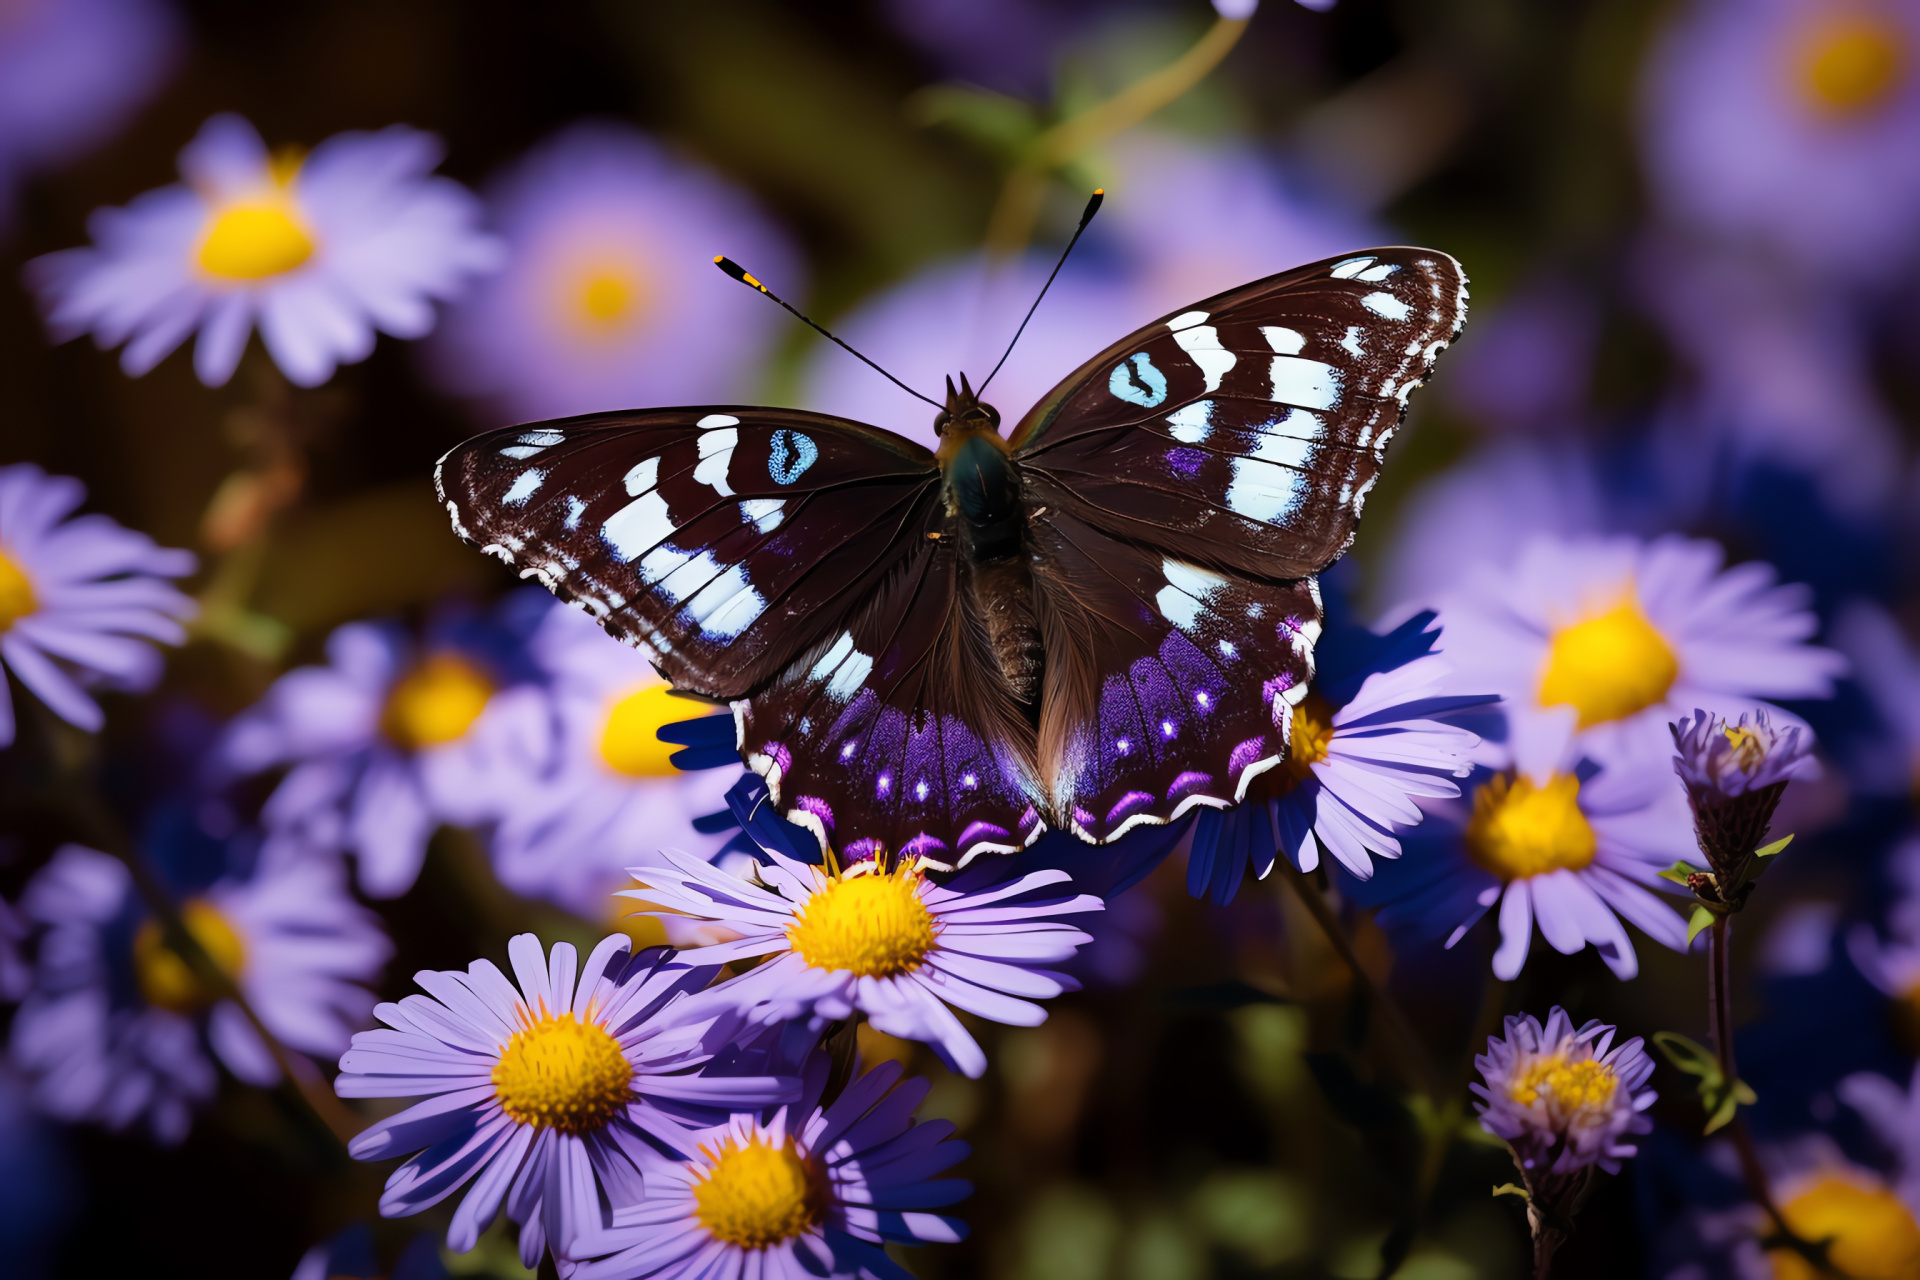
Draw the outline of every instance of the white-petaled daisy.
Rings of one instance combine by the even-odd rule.
[[[349,851],[356,855],[359,886],[372,897],[396,897],[413,885],[433,831],[443,822],[472,825],[487,822],[538,786],[550,762],[552,734],[547,708],[525,662],[522,598],[510,597],[491,620],[432,627],[425,642],[417,644],[396,626],[357,622],[337,629],[327,640],[328,665],[300,668],[281,676],[257,705],[235,718],[217,752],[222,767],[240,775],[287,768],[261,814],[271,830],[318,852]]]
[[[1762,706],[1779,720],[1798,726],[1799,720],[1759,700],[1828,697],[1846,662],[1838,653],[1805,643],[1818,628],[1807,587],[1778,584],[1772,567],[1755,561],[1723,570],[1721,548],[1703,540],[1535,537],[1508,569],[1485,566],[1447,598],[1440,616],[1460,686],[1500,694],[1516,748],[1556,758],[1577,733],[1582,751],[1608,767],[1666,758],[1670,747],[1668,723],[1697,708],[1732,717]]]
[[[639,1198],[614,1207],[610,1228],[578,1239],[576,1250],[594,1258],[572,1273],[580,1280],[854,1280],[911,1280],[911,1274],[886,1255],[884,1245],[958,1241],[967,1234],[961,1221],[932,1211],[956,1203],[972,1192],[964,1180],[937,1177],[970,1152],[967,1143],[949,1140],[955,1126],[945,1120],[914,1122],[913,1113],[930,1088],[923,1078],[900,1083],[901,1064],[885,1061],[853,1079],[829,1105],[820,1104],[829,1073],[825,1053],[816,1053],[808,1064],[805,1093],[797,1104],[760,1114],[736,1113],[727,1122],[688,1137],[679,1158],[649,1153]]]
[[[1920,245],[1914,229],[1920,210],[1920,153],[1910,143],[1920,120],[1920,11],[1898,0],[1704,0],[1689,6],[1656,49],[1648,65],[1642,116],[1643,149],[1655,198],[1678,221],[1733,240],[1754,242],[1815,272],[1842,272],[1867,285],[1892,284]]]
[[[724,1004],[698,994],[716,970],[682,964],[665,948],[627,956],[629,941],[619,934],[602,940],[582,965],[570,943],[554,944],[550,958],[533,934],[521,934],[507,946],[517,987],[493,963],[478,959],[465,971],[421,971],[415,979],[427,992],[375,1010],[385,1028],[359,1033],[342,1059],[335,1091],[347,1098],[425,1097],[424,1101],[363,1131],[349,1146],[355,1158],[374,1160],[418,1152],[390,1176],[379,1207],[385,1217],[421,1212],[472,1183],[452,1217],[446,1240],[454,1251],[469,1251],[503,1207],[519,1228],[520,1256],[527,1267],[537,1266],[549,1246],[563,1264],[577,1235],[605,1226],[605,1199],[617,1205],[641,1196],[639,1165],[655,1142],[678,1143],[718,1115],[790,1101],[800,1082],[788,1076],[701,1074],[729,1043],[739,1020]]]
[[[31,463],[0,467],[0,658],[14,677],[60,717],[86,730],[97,731],[105,721],[100,708],[82,688],[90,682],[133,692],[150,688],[159,678],[162,662],[151,641],[178,645],[186,636],[180,622],[194,615],[195,604],[163,580],[193,573],[196,561],[189,552],[158,547],[152,540],[99,514],[67,518],[85,497],[84,485],[68,477],[50,476]],[[11,744],[16,730],[11,695],[0,698],[0,746]]]
[[[1450,948],[1497,903],[1500,938],[1492,969],[1504,981],[1517,977],[1527,958],[1536,921],[1549,944],[1565,955],[1591,945],[1622,980],[1637,974],[1637,958],[1622,921],[1631,923],[1664,945],[1683,951],[1688,946],[1685,921],[1650,891],[1660,870],[1697,853],[1683,791],[1663,769],[1648,766],[1599,769],[1569,750],[1543,756],[1521,752],[1512,768],[1476,771],[1467,801],[1433,806],[1426,824],[1404,838],[1406,857],[1377,865],[1373,881],[1343,880],[1342,889],[1364,905],[1377,906],[1379,923],[1416,940],[1444,938]]]
[[[724,278],[711,264],[715,254],[731,254],[792,298],[803,292],[798,256],[782,232],[745,195],[711,172],[675,156],[638,131],[605,122],[573,125],[526,154],[487,191],[492,220],[510,245],[510,264],[452,309],[429,350],[431,369],[447,389],[483,402],[490,417],[519,422],[636,405],[736,401],[753,389],[771,344],[786,333],[778,310]]]
[[[10,5],[0,13],[0,226],[10,219],[14,180],[27,173],[71,161],[105,140],[164,84],[182,51],[181,22],[167,0],[39,0],[35,3]]]
[[[764,962],[714,989],[761,1025],[795,1020],[816,1035],[828,1024],[862,1012],[876,1029],[901,1038],[927,1042],[950,1069],[978,1078],[986,1069],[985,1054],[948,1006],[1005,1024],[1031,1026],[1045,1021],[1046,1011],[1032,1002],[1078,988],[1076,981],[1047,967],[1069,960],[1090,935],[1052,917],[1102,909],[1102,901],[1088,894],[1032,900],[1028,894],[1072,880],[1063,870],[1036,871],[974,892],[937,884],[904,860],[889,868],[868,858],[844,870],[808,865],[768,849],[752,883],[683,853],[665,849],[661,865],[632,869],[642,887],[621,893],[665,910],[656,914],[716,925],[734,937],[690,952],[711,965],[764,956]]]
[[[1319,649],[1328,654],[1307,697],[1294,708],[1289,758],[1276,773],[1279,794],[1268,801],[1199,813],[1189,854],[1189,893],[1230,902],[1248,866],[1263,879],[1281,851],[1303,872],[1317,868],[1322,847],[1351,874],[1364,880],[1373,874],[1372,855],[1396,859],[1402,850],[1394,832],[1423,820],[1413,797],[1453,798],[1461,794],[1455,780],[1472,772],[1469,754],[1480,741],[1470,731],[1432,718],[1491,701],[1490,697],[1451,694],[1450,664],[1430,652],[1440,637],[1430,613],[1417,616],[1383,637],[1357,627],[1328,632]]]
[[[39,929],[33,985],[12,1025],[10,1055],[35,1081],[35,1096],[51,1115],[123,1128],[145,1116],[156,1137],[169,1142],[185,1137],[192,1107],[212,1096],[215,1074],[200,1047],[200,1027],[218,1058],[240,1079],[265,1086],[280,1079],[273,1056],[239,1006],[222,997],[168,946],[118,858],[69,844],[30,880],[21,900],[23,914]],[[320,860],[264,858],[250,877],[222,879],[180,902],[181,920],[205,952],[232,979],[267,1031],[288,1048],[325,1058],[339,1053],[373,1009],[374,998],[364,985],[376,976],[392,949],[374,917],[350,898],[338,869]]]
[[[452,298],[473,277],[499,265],[501,246],[479,228],[480,204],[459,185],[431,173],[442,153],[435,137],[404,126],[335,136],[304,155],[296,151],[270,153],[252,126],[234,114],[211,118],[179,157],[184,184],[149,191],[123,208],[97,210],[88,223],[95,244],[34,259],[26,268],[51,330],[61,341],[90,332],[104,349],[125,343],[120,365],[131,376],[143,375],[197,331],[193,367],[203,383],[218,386],[230,379],[256,323],[269,354],[290,380],[306,387],[325,383],[339,364],[357,362],[372,353],[376,331],[417,339],[435,324],[434,301]]]
[[[717,850],[721,841],[708,841],[693,829],[693,820],[726,807],[726,790],[744,771],[739,766],[683,773],[669,759],[677,749],[656,736],[663,725],[701,715],[702,705],[677,697],[640,652],[611,638],[584,612],[569,608],[550,609],[529,643],[530,654],[544,675],[558,742],[550,770],[540,783],[501,807],[491,845],[496,874],[518,893],[550,899],[592,920],[607,920],[615,904],[611,895],[628,880],[626,867],[651,863],[662,843],[684,846],[704,841]]]
[[[1617,1028],[1592,1021],[1576,1030],[1564,1010],[1555,1006],[1544,1025],[1531,1015],[1506,1017],[1503,1037],[1489,1037],[1487,1052],[1473,1061],[1484,1082],[1470,1084],[1483,1129],[1507,1142],[1524,1172],[1563,1174],[1591,1165],[1618,1173],[1620,1161],[1637,1153],[1627,1138],[1652,1131],[1652,1123],[1644,1114],[1657,1097],[1646,1085],[1655,1068],[1639,1037],[1611,1046]]]

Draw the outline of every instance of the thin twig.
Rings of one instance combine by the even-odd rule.
[[[1024,249],[1036,218],[1047,175],[1093,146],[1140,123],[1185,94],[1207,76],[1235,46],[1249,20],[1220,18],[1194,46],[1172,63],[1134,83],[1100,103],[1049,128],[1035,139],[1007,176],[989,222],[987,243],[990,254],[1004,259]]]

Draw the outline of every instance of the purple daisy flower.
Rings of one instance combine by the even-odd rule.
[[[1772,568],[1756,561],[1723,570],[1723,553],[1715,543],[1669,536],[1648,542],[1629,537],[1562,539],[1538,536],[1527,543],[1510,570],[1485,567],[1448,597],[1441,617],[1461,686],[1501,694],[1516,749],[1549,759],[1563,754],[1577,734],[1583,753],[1612,768],[1666,758],[1670,746],[1667,724],[1695,708],[1735,717],[1760,705],[1789,726],[1802,722],[1760,699],[1827,697],[1846,664],[1838,653],[1804,643],[1819,627],[1805,586],[1778,585]]]
[[[801,1101],[763,1114],[735,1113],[727,1122],[688,1137],[678,1158],[649,1152],[639,1197],[613,1208],[610,1228],[581,1238],[575,1249],[592,1260],[575,1269],[576,1280],[699,1280],[847,1278],[911,1280],[911,1275],[883,1252],[886,1243],[954,1242],[966,1237],[964,1223],[935,1211],[971,1195],[970,1182],[936,1177],[970,1152],[967,1144],[949,1139],[955,1126],[943,1120],[916,1123],[912,1116],[930,1088],[923,1078],[899,1083],[902,1066],[888,1060],[855,1077],[829,1105],[820,1105],[830,1068],[824,1052],[809,1061]]]
[[[60,341],[91,333],[103,348],[126,343],[120,365],[130,376],[141,376],[197,331],[194,371],[209,386],[223,385],[231,376],[256,325],[273,360],[293,383],[315,387],[331,377],[337,365],[366,359],[379,332],[418,339],[435,325],[434,301],[454,297],[471,277],[498,266],[501,246],[478,228],[480,207],[470,193],[447,178],[431,176],[442,150],[434,136],[396,124],[379,133],[340,133],[311,151],[270,153],[253,127],[236,115],[212,117],[179,156],[184,183],[145,193],[124,208],[96,210],[89,223],[94,245],[44,256],[28,263],[27,280],[39,296],[49,328]]]
[[[798,255],[780,230],[742,193],[705,169],[674,156],[643,134],[611,123],[574,124],[530,152],[488,190],[492,219],[511,247],[508,267],[451,310],[428,355],[435,375],[448,390],[483,402],[489,415],[513,422],[649,404],[723,402],[742,398],[754,388],[772,344],[787,333],[780,310],[725,278],[711,263],[717,253],[733,256],[792,298],[803,294]]]
[[[68,161],[106,140],[160,88],[175,67],[182,44],[179,19],[165,0],[44,0],[10,7],[0,19],[0,224],[6,223],[15,176]]]
[[[296,669],[278,679],[258,705],[236,718],[216,752],[221,767],[241,776],[284,766],[288,771],[267,801],[261,816],[272,831],[319,853],[345,849],[356,855],[359,886],[372,897],[396,897],[413,885],[432,832],[442,821],[473,826],[490,820],[538,787],[552,755],[547,705],[523,669],[524,601],[548,608],[544,600],[511,596],[492,620],[472,626],[433,627],[425,644],[416,645],[397,626],[357,623],[338,628],[327,640],[328,665]]]
[[[1511,768],[1479,771],[1468,801],[1434,806],[1426,824],[1406,840],[1408,857],[1379,865],[1373,881],[1342,880],[1342,890],[1364,905],[1376,906],[1382,927],[1417,939],[1444,938],[1451,948],[1496,904],[1501,942],[1492,961],[1495,976],[1511,981],[1524,966],[1536,922],[1550,945],[1567,955],[1592,944],[1618,978],[1632,978],[1638,962],[1623,920],[1677,951],[1688,947],[1685,921],[1650,891],[1660,870],[1697,853],[1684,794],[1658,767],[1600,769],[1570,751],[1543,756],[1521,753]]]
[[[1920,1206],[1920,1065],[1917,1065],[1906,1089],[1884,1076],[1873,1072],[1856,1073],[1841,1080],[1836,1091],[1840,1099],[1860,1114],[1868,1128],[1895,1157],[1898,1193],[1908,1205]]]
[[[147,537],[97,514],[66,519],[85,497],[84,485],[68,477],[50,476],[31,463],[0,467],[0,656],[10,674],[61,718],[87,731],[98,731],[105,721],[101,709],[82,688],[89,683],[135,692],[151,688],[161,675],[161,659],[148,640],[177,645],[186,637],[180,622],[193,616],[195,604],[163,580],[193,573],[196,561],[190,552],[161,548]],[[0,697],[0,747],[12,743],[16,724],[11,696]]]
[[[660,728],[701,713],[701,705],[676,696],[640,652],[612,639],[580,609],[550,609],[530,641],[530,655],[543,673],[557,740],[554,761],[538,787],[526,788],[501,808],[491,844],[494,867],[502,882],[519,893],[553,900],[590,919],[609,919],[615,905],[614,892],[628,880],[626,867],[651,863],[661,843],[704,841],[694,821],[725,806],[727,789],[744,771],[731,751],[733,768],[684,772],[671,762],[677,747],[659,740]],[[735,741],[729,719],[727,746]]]
[[[34,982],[11,1027],[10,1055],[34,1080],[35,1098],[50,1115],[122,1129],[145,1117],[156,1139],[171,1143],[186,1136],[192,1108],[210,1099],[215,1083],[214,1069],[201,1048],[201,1027],[212,1050],[237,1078],[264,1086],[280,1079],[272,1054],[237,1004],[220,997],[166,944],[118,858],[69,844],[30,880],[21,900],[23,914],[39,929]],[[264,858],[250,878],[221,880],[181,902],[182,921],[210,958],[232,978],[267,1030],[286,1047],[325,1058],[337,1054],[372,1011],[375,999],[363,984],[375,978],[392,949],[374,917],[350,898],[338,870],[319,861]]]
[[[1592,1165],[1617,1174],[1621,1161],[1638,1153],[1627,1137],[1652,1132],[1652,1123],[1644,1114],[1657,1098],[1653,1090],[1644,1088],[1655,1068],[1639,1037],[1611,1046],[1617,1028],[1592,1021],[1575,1030],[1565,1010],[1555,1006],[1544,1026],[1531,1015],[1506,1017],[1503,1037],[1489,1037],[1487,1052],[1473,1060],[1485,1083],[1470,1083],[1483,1129],[1507,1142],[1522,1170],[1563,1175]]]
[[[1455,780],[1471,773],[1470,755],[1480,741],[1472,732],[1434,718],[1493,700],[1445,693],[1451,666],[1431,650],[1441,636],[1427,612],[1381,637],[1357,627],[1330,631],[1320,650],[1330,655],[1304,700],[1294,707],[1289,755],[1266,786],[1279,790],[1273,799],[1228,810],[1204,810],[1198,815],[1189,856],[1189,892],[1223,904],[1232,900],[1248,865],[1263,880],[1281,851],[1303,872],[1317,868],[1322,847],[1352,875],[1365,880],[1373,875],[1372,854],[1397,859],[1402,848],[1393,833],[1424,818],[1413,797],[1452,799],[1461,793]]]
[[[1642,144],[1654,193],[1674,219],[1728,238],[1756,242],[1817,272],[1837,271],[1869,284],[1894,282],[1920,242],[1920,153],[1911,142],[1920,125],[1920,12],[1903,3],[1832,4],[1821,0],[1704,0],[1691,6],[1665,36],[1648,64],[1643,103]]]
[[[973,891],[936,883],[909,862],[884,867],[868,857],[840,870],[808,865],[770,849],[751,883],[683,853],[665,849],[662,866],[635,867],[632,874],[644,887],[621,894],[664,909],[653,914],[710,924],[734,936],[697,950],[701,961],[715,965],[763,956],[764,962],[715,989],[763,1025],[798,1019],[810,1035],[859,1012],[880,1032],[929,1044],[949,1068],[977,1079],[986,1070],[985,1054],[948,1006],[1011,1026],[1039,1025],[1046,1011],[1032,1002],[1079,988],[1074,979],[1044,967],[1066,962],[1091,935],[1051,917],[1103,909],[1101,900],[1087,894],[1031,900],[1027,894],[1072,880],[1064,870],[1044,870]]]
[[[557,1261],[569,1262],[568,1241],[604,1224],[601,1196],[637,1197],[640,1161],[655,1142],[677,1143],[716,1113],[792,1100],[798,1082],[786,1076],[702,1073],[739,1025],[727,1004],[698,994],[717,970],[683,965],[664,947],[624,957],[631,943],[621,934],[602,939],[581,967],[572,944],[556,943],[549,958],[533,934],[513,937],[507,948],[518,988],[489,961],[476,960],[463,972],[420,971],[415,980],[431,994],[380,1005],[375,1013],[387,1027],[357,1034],[334,1085],[345,1098],[426,1097],[424,1101],[363,1131],[349,1146],[356,1159],[375,1160],[418,1151],[388,1179],[379,1209],[387,1218],[421,1212],[472,1181],[448,1228],[448,1246],[459,1253],[471,1249],[503,1206],[520,1229],[520,1258],[533,1268],[551,1244]]]

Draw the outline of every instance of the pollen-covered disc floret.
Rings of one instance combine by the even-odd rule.
[[[831,877],[810,897],[787,932],[794,951],[812,968],[849,971],[857,977],[894,977],[918,970],[936,941],[935,919],[921,898],[924,879],[918,870],[904,863],[890,873],[876,869],[865,875]]]
[[[1565,1011],[1555,1006],[1544,1026],[1530,1015],[1506,1018],[1504,1038],[1490,1038],[1487,1053],[1474,1059],[1484,1083],[1471,1084],[1483,1129],[1507,1141],[1523,1171],[1561,1175],[1595,1164],[1611,1173],[1638,1150],[1624,1139],[1652,1130],[1643,1113],[1655,1100],[1654,1092],[1642,1088],[1654,1069],[1639,1037],[1612,1048],[1615,1028],[1592,1021],[1575,1031]]]
[[[549,957],[532,934],[522,934],[508,944],[515,982],[484,959],[459,972],[422,971],[415,978],[427,992],[375,1010],[384,1027],[355,1035],[334,1086],[343,1098],[421,1097],[419,1104],[370,1126],[349,1144],[355,1158],[373,1160],[417,1152],[390,1176],[379,1207],[386,1217],[420,1212],[474,1182],[451,1217],[447,1241],[456,1253],[471,1249],[504,1204],[519,1227],[521,1261],[535,1268],[550,1246],[565,1270],[572,1240],[602,1221],[602,1198],[637,1183],[639,1163],[658,1141],[678,1142],[736,1108],[774,1105],[798,1097],[799,1081],[791,1076],[747,1074],[738,1053],[724,1078],[706,1075],[714,1053],[735,1040],[742,1022],[730,1009],[699,994],[716,970],[684,964],[665,948],[626,957],[630,942],[619,934],[602,941],[582,965],[571,944],[555,944]]]
[[[1725,801],[1748,795],[1805,775],[1810,767],[1810,735],[1797,726],[1776,726],[1763,710],[1741,715],[1736,722],[1699,710],[1670,725],[1675,748],[1674,768],[1690,792]]]
[[[884,1252],[885,1245],[959,1240],[966,1234],[962,1223],[936,1211],[969,1195],[969,1183],[939,1176],[969,1152],[965,1143],[949,1140],[954,1125],[942,1120],[915,1122],[911,1115],[929,1091],[925,1079],[903,1080],[900,1064],[886,1061],[862,1073],[856,1061],[854,1077],[831,1103],[821,1104],[830,1073],[828,1054],[815,1048],[804,1059],[802,1092],[796,1105],[733,1113],[723,1124],[681,1135],[680,1141],[652,1149],[640,1160],[641,1179],[628,1203],[614,1205],[608,1225],[578,1238],[583,1261],[572,1273],[573,1280],[710,1280],[714,1277],[757,1277],[761,1280],[903,1279],[906,1275]]]
[[[573,1135],[598,1131],[632,1100],[632,1069],[615,1038],[602,1026],[579,1020],[570,1012],[543,1016],[513,1035],[490,1075],[503,1112],[520,1124],[554,1128]]]
[[[665,866],[630,868],[640,888],[622,891],[682,927],[699,921],[727,940],[705,946],[696,954],[713,965],[764,956],[766,960],[713,991],[761,1026],[793,1021],[813,1034],[860,1011],[881,1032],[928,1043],[951,1069],[977,1077],[985,1071],[985,1054],[951,1011],[954,1007],[997,1022],[1036,1026],[1047,1015],[1033,1000],[1078,988],[1074,979],[1045,967],[1066,962],[1091,936],[1052,917],[1102,909],[1101,899],[1088,895],[1036,899],[1035,891],[1070,881],[1066,872],[1046,869],[995,884],[1000,868],[984,867],[941,886],[910,865],[864,861],[843,872],[810,865],[769,849],[753,883],[683,853],[663,850]]]

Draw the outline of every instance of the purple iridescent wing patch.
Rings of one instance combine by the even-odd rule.
[[[721,700],[743,697],[767,682],[855,611],[940,517],[940,475],[931,452],[892,434],[836,418],[779,409],[705,407],[597,415],[495,431],[469,440],[442,458],[435,485],[459,535],[594,614],[611,634],[642,649],[674,686]]]
[[[932,867],[954,867],[982,853],[1014,851],[1040,832],[1031,728],[1001,682],[981,631],[961,606],[967,567],[948,536],[923,539],[905,550],[883,584],[842,627],[790,666],[770,687],[735,706],[743,755],[767,781],[782,814],[851,856],[857,843],[874,840]]]
[[[1427,249],[1383,248],[1326,260],[1210,298],[1135,333],[1089,361],[1032,409],[1011,438],[1022,471],[1052,481],[1048,498],[1030,497],[1029,509],[1054,501],[1117,536],[1272,580],[1318,573],[1345,551],[1408,399],[1465,320],[1466,284],[1457,261]]]
[[[1032,523],[1036,581],[1055,634],[1073,634],[1080,642],[1049,649],[1048,660],[1063,664],[1049,684],[1055,695],[1043,719],[1040,750],[1053,810],[1082,838],[1105,842],[1140,824],[1168,822],[1197,807],[1224,807],[1245,798],[1251,785],[1285,758],[1293,706],[1304,696],[1313,671],[1313,644],[1320,631],[1320,600],[1313,578],[1268,583],[1214,570],[1110,537],[1057,508]]]

